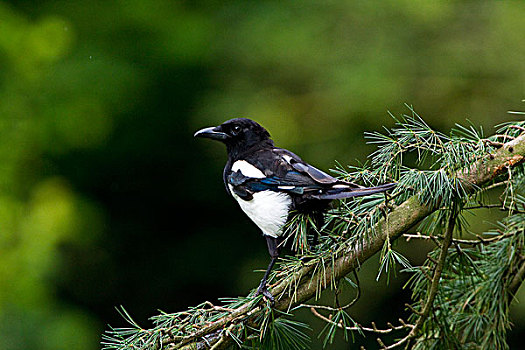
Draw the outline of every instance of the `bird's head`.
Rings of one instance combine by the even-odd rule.
[[[269,145],[273,146],[273,142],[270,138],[268,131],[255,121],[245,118],[236,118],[227,121],[218,126],[205,128],[198,131],[193,135],[196,137],[202,137],[217,140],[223,142],[226,146],[230,156],[241,154],[245,151],[250,150],[258,146],[263,147]]]

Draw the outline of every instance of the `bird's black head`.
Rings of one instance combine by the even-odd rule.
[[[227,121],[218,126],[205,128],[198,131],[193,135],[196,137],[202,137],[209,138],[223,142],[226,145],[229,156],[234,157],[254,148],[269,146],[273,146],[273,142],[270,138],[270,135],[266,129],[256,122],[246,118],[236,118]]]

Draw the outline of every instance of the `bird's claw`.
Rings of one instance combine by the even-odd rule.
[[[265,298],[270,301],[271,305],[274,305],[275,303],[275,299],[271,293],[267,288],[266,284],[259,286],[255,294],[255,296],[257,296],[261,295]]]

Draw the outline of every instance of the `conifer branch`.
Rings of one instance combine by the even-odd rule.
[[[275,305],[266,305],[261,297],[240,298],[224,307],[216,307],[206,302],[198,307],[198,315],[202,315],[203,322],[195,326],[180,326],[176,321],[182,314],[169,318],[164,316],[157,324],[156,330],[163,329],[159,336],[137,326],[130,320],[135,329],[130,337],[154,339],[166,349],[225,349],[241,339],[250,339],[254,329],[260,329],[259,338],[271,330],[268,315],[276,318],[298,307],[328,288],[335,288],[338,281],[356,269],[375,254],[385,248],[385,242],[392,242],[406,233],[411,228],[435,212],[441,213],[446,202],[450,209],[450,198],[444,197],[450,193],[441,190],[432,200],[427,200],[419,193],[412,191],[413,195],[398,198],[397,206],[390,203],[367,211],[353,212],[351,221],[340,220],[340,225],[355,225],[359,223],[357,234],[338,243],[337,251],[316,256],[310,261],[291,261],[288,269],[286,260],[281,264],[282,270],[274,275],[280,278],[270,289],[276,300]],[[517,132],[506,138],[499,136],[493,139],[509,141],[500,145],[486,145],[481,137],[477,137],[479,144],[470,143],[474,159],[463,167],[453,169],[448,163],[426,175],[431,180],[436,179],[446,181],[446,185],[467,197],[472,194],[483,190],[481,186],[498,179],[497,187],[504,183],[500,177],[525,161],[525,135],[520,128],[507,127]],[[314,306],[311,310],[318,317],[327,319],[334,327],[352,331],[366,330],[382,333],[405,328],[410,330],[403,343],[413,340],[430,314],[448,249],[453,241],[452,234],[456,216],[449,213],[450,221],[443,237],[434,238],[441,251],[431,277],[429,292],[421,309],[412,309],[417,321],[412,324],[401,322],[401,326],[389,326],[389,330],[380,330],[374,325],[370,328],[364,328],[354,321],[347,322],[349,317],[342,308],[331,308],[330,311],[338,310],[332,319],[322,316]],[[394,130],[399,134],[406,133],[407,142],[392,141],[392,155],[378,154],[377,162],[383,162],[394,172],[399,170],[391,160],[413,146],[423,160],[428,152],[433,153],[433,145],[453,162],[455,157],[466,157],[453,146],[442,141],[447,137],[427,131],[425,123],[416,119],[418,129]],[[525,260],[521,260],[519,267],[513,270],[508,290],[512,296],[525,278]],[[127,329],[117,329],[107,333],[113,334],[107,349],[129,349],[112,345],[128,342]],[[411,133],[419,132],[416,138],[421,141],[420,148],[416,147]],[[504,236],[497,240],[489,239],[496,243],[512,237]],[[380,171],[380,176],[388,176],[384,166]],[[367,172],[362,172],[364,182],[369,181]],[[476,131],[464,128],[461,132],[472,133]],[[420,191],[432,191],[419,185]],[[384,348],[390,349],[396,345],[387,346],[380,342]],[[386,253],[393,252],[388,244]],[[406,188],[410,188],[411,184],[405,181]],[[340,241],[340,237],[328,237]],[[381,136],[374,136],[382,142]],[[348,231],[343,227],[340,232]]]
[[[351,245],[343,253],[331,266],[326,266],[325,274],[318,272],[310,276],[313,266],[307,266],[301,269],[292,276],[292,281],[281,282],[272,289],[273,294],[280,296],[275,305],[275,310],[286,311],[313,297],[316,293],[318,285],[323,289],[328,288],[333,279],[338,280],[357,268],[365,261],[381,250],[384,243],[387,239],[394,240],[416,224],[439,208],[438,204],[434,206],[421,204],[416,196],[413,196],[391,211],[387,217],[380,220],[377,224],[375,237],[368,241],[362,242],[357,246]],[[504,173],[509,169],[525,161],[525,133],[502,146],[488,157],[479,160],[467,168],[458,170],[456,177],[468,191],[474,191],[486,183]],[[292,295],[286,293],[290,284],[298,286]],[[220,349],[225,349],[232,342],[227,340]],[[213,330],[218,328],[213,326]],[[424,312],[422,316],[426,316]]]

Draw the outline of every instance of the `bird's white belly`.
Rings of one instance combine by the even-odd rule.
[[[248,201],[244,200],[231,191],[233,196],[239,204],[241,208],[252,221],[262,230],[263,234],[273,237],[280,236],[287,219],[289,209],[292,203],[291,197],[287,194],[278,192],[268,191],[257,192],[253,194],[253,198]]]

